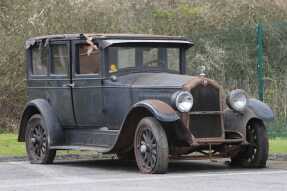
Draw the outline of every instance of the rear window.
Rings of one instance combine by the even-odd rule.
[[[32,74],[35,75],[47,75],[48,71],[48,48],[43,46],[36,46],[32,48]]]

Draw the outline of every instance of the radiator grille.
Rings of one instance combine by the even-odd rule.
[[[190,119],[189,126],[192,133],[196,138],[208,138],[221,137],[222,133],[221,124],[221,119],[219,114],[215,114],[217,115],[190,115]]]
[[[221,137],[222,133],[222,128],[221,114],[197,114],[192,114],[192,112],[198,112],[203,111],[208,113],[208,111],[220,111],[220,98],[219,89],[209,84],[208,86],[199,85],[192,89],[191,92],[194,98],[194,105],[191,111],[190,117],[189,120],[189,127],[191,131],[192,134],[197,138],[210,138]]]
[[[192,109],[192,111],[220,111],[220,104],[219,93],[219,89],[211,85],[203,86],[204,85],[199,85],[197,86],[191,90],[191,94],[193,95],[194,101],[194,105]]]

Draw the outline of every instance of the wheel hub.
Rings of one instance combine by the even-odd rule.
[[[36,138],[31,138],[31,143],[36,143],[37,139],[36,141]]]
[[[145,153],[147,150],[147,146],[144,144],[143,143],[140,147],[140,149],[141,153]]]

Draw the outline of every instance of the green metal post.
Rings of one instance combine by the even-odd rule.
[[[261,24],[257,24],[256,27],[256,37],[257,37],[256,41],[257,61],[257,71],[258,89],[258,95],[260,100],[263,101],[264,95],[264,51],[263,47],[264,35],[263,28]]]

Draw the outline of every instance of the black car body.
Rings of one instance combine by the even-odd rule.
[[[230,157],[233,164],[254,167],[265,167],[268,153],[268,141],[265,128],[265,122],[273,119],[273,113],[267,105],[253,98],[249,98],[243,90],[230,91],[225,102],[225,93],[222,87],[216,81],[209,79],[203,74],[196,76],[186,76],[186,50],[193,46],[192,40],[181,37],[148,35],[116,34],[65,34],[31,38],[26,41],[27,59],[27,82],[28,102],[24,110],[20,124],[19,141],[26,141],[27,152],[30,160],[34,163],[49,163],[53,161],[56,150],[70,149],[93,150],[104,153],[116,153],[120,159],[135,159],[141,171],[147,173],[161,173],[166,172],[169,159],[189,158],[194,159],[201,158]]]

